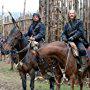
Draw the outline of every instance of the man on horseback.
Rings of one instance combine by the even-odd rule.
[[[29,28],[28,32],[24,35],[27,36],[31,37],[30,38],[30,40],[34,40],[40,43],[41,41],[42,43],[45,38],[45,29],[46,31],[45,26],[41,21],[40,15],[38,13],[34,13],[32,19],[32,23]]]
[[[41,46],[44,41],[45,37],[45,33],[46,29],[45,26],[41,21],[40,15],[38,13],[34,13],[32,17],[32,24],[30,26],[28,31],[25,35],[25,36],[29,36],[30,38],[29,37],[30,41],[35,41],[39,43],[39,44],[35,49],[34,42],[32,42],[30,46],[32,46],[30,47],[34,49],[34,50],[38,49],[40,47],[41,47]],[[36,68],[35,66],[36,70],[38,70],[37,65]],[[37,48],[37,47],[38,47],[38,48]]]
[[[75,10],[70,10],[68,14],[68,23],[65,24],[63,33],[62,34],[62,40],[66,42],[74,42],[76,45],[79,51],[79,56],[81,57],[82,63],[80,63],[81,65],[80,71],[84,72],[85,69],[87,65],[86,66],[87,59],[86,61],[87,57],[86,48],[84,47],[88,47],[88,44],[85,38],[84,37],[84,30],[83,23],[80,19],[76,19],[76,14]]]

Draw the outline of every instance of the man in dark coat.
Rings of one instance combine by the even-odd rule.
[[[76,14],[75,10],[70,10],[68,14],[68,19],[69,21],[65,24],[63,33],[62,34],[62,40],[66,42],[71,41],[69,42],[74,42],[76,45],[79,51],[79,56],[80,56],[82,60],[81,69],[79,69],[83,72],[84,71],[86,67],[86,64],[87,60],[86,62],[87,55],[85,46],[83,42],[87,42],[84,37],[84,30],[83,23],[80,19],[76,19]]]
[[[39,46],[40,48],[45,39],[45,34],[46,30],[45,26],[41,21],[40,15],[38,13],[34,13],[32,17],[32,24],[30,26],[28,31],[25,35],[25,36],[29,36],[31,38],[28,38],[32,41],[35,41],[39,43]],[[35,70],[38,70],[37,66],[36,68],[35,66]]]
[[[34,13],[32,19],[33,21],[29,28],[28,32],[24,35],[26,36],[29,36],[31,40],[36,40],[34,41],[40,42],[44,40],[45,38],[45,30],[46,30],[45,26],[41,21],[40,15],[36,13]]]

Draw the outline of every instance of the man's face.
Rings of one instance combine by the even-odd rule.
[[[74,10],[70,10],[68,14],[68,15],[71,21],[72,20],[75,18],[76,14]]]
[[[33,21],[39,21],[39,18],[36,14],[33,18]]]

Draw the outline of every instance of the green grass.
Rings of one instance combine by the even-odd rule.
[[[2,74],[3,75],[5,76],[1,76],[0,77],[1,78],[5,79],[3,80],[7,80],[15,83],[12,84],[15,84],[17,88],[18,82],[20,85],[21,82],[20,77],[16,69],[13,70],[15,71],[11,71],[9,70],[10,68],[10,64],[8,64],[4,62],[0,61],[0,73],[2,73],[0,75]],[[47,81],[35,81],[35,90],[49,90],[49,82]],[[61,89],[59,90],[71,90],[71,87],[67,85],[61,85]],[[30,83],[28,79],[27,84],[27,90],[30,90],[29,83]],[[80,86],[75,86],[75,90],[80,90],[79,87]],[[85,88],[82,90],[90,90],[90,88],[83,87]],[[56,88],[56,87],[55,86],[55,88]],[[21,90],[21,89],[20,88],[20,90]]]
[[[46,82],[42,81],[44,82],[39,81],[35,81],[35,90],[49,90],[49,82]],[[61,85],[61,86],[60,90],[71,90],[71,87],[68,85]],[[75,86],[74,89],[76,90],[80,90],[79,86]],[[83,86],[83,90],[90,90],[90,88],[84,87]],[[27,90],[31,90],[29,88],[29,81],[28,83],[27,87],[28,85]],[[55,88],[56,90],[56,85]]]

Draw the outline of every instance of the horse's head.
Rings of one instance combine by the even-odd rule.
[[[9,35],[5,44],[4,43],[4,48],[7,50],[9,50],[16,45],[21,38],[22,37],[22,33],[16,28],[18,27],[14,27],[11,31]]]

